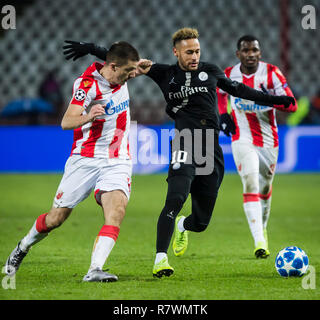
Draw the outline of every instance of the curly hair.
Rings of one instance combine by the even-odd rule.
[[[175,46],[177,42],[184,40],[193,39],[198,39],[199,35],[198,30],[194,28],[190,28],[186,27],[178,30],[172,35],[172,38],[173,46]]]

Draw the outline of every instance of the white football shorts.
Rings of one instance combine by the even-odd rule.
[[[53,204],[54,208],[62,207],[73,208],[82,201],[88,197],[93,189],[95,192],[95,197],[97,202],[101,205],[100,198],[100,192],[107,191],[119,190],[123,191],[129,200],[131,191],[131,186],[132,164],[131,160],[108,159],[83,157],[79,155],[71,155],[66,163],[64,174],[56,193]]]
[[[243,143],[239,141],[234,141],[236,142],[232,142],[232,150],[233,156],[238,172],[241,177],[254,173],[259,173],[259,175],[266,178],[270,178],[274,175],[277,161],[278,157],[278,147],[274,148],[268,148],[258,147],[252,144]]]

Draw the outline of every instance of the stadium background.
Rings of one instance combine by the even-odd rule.
[[[127,40],[139,49],[141,57],[149,58],[156,62],[175,63],[171,45],[171,35],[177,29],[185,26],[196,27],[199,31],[203,60],[215,63],[222,68],[238,63],[235,53],[237,39],[244,34],[253,34],[260,39],[264,61],[277,65],[287,77],[289,84],[298,99],[298,112],[292,116],[277,112],[280,137],[280,152],[277,172],[288,173],[276,177],[274,211],[271,223],[273,230],[273,255],[288,243],[299,244],[312,255],[311,263],[319,268],[319,229],[318,202],[320,171],[320,102],[319,59],[320,37],[319,15],[320,5],[317,0],[92,0],[36,0],[32,1],[7,1],[17,9],[16,29],[0,30],[0,176],[1,212],[0,217],[1,259],[2,263],[15,244],[17,234],[24,235],[35,216],[50,205],[72,145],[72,132],[61,130],[59,123],[70,99],[73,82],[95,58],[89,56],[73,62],[64,60],[62,48],[66,39],[91,42],[107,47],[116,40]],[[53,238],[59,248],[52,245],[52,241],[42,244],[32,254],[36,256],[21,268],[17,292],[0,290],[0,299],[50,299],[54,298],[109,299],[133,298],[152,299],[164,298],[189,299],[223,298],[230,299],[252,298],[281,299],[319,299],[318,291],[303,291],[297,280],[293,288],[289,282],[279,284],[271,261],[256,269],[251,260],[246,258],[251,242],[242,210],[240,179],[234,174],[235,170],[230,147],[230,139],[221,134],[220,139],[225,155],[227,175],[217,205],[215,223],[209,227],[216,232],[193,236],[193,248],[189,248],[191,257],[202,256],[200,262],[215,269],[215,279],[206,273],[207,268],[199,268],[196,260],[180,262],[180,266],[196,268],[191,273],[201,275],[196,280],[177,276],[161,287],[149,282],[154,246],[154,227],[166,194],[165,176],[148,176],[152,172],[166,172],[166,165],[157,165],[136,163],[134,173],[146,174],[138,176],[130,206],[130,215],[126,217],[117,250],[113,254],[113,266],[126,280],[116,289],[108,289],[108,297],[98,286],[83,292],[76,280],[85,271],[92,244],[84,235],[94,235],[102,217],[88,217],[88,211],[98,210],[92,198],[79,206],[76,217],[66,224],[64,232],[57,232]],[[160,146],[159,135],[152,135],[162,128],[172,128],[172,123],[165,113],[165,104],[159,89],[150,79],[141,77],[129,82],[132,121],[137,125],[138,137],[135,141],[138,155],[143,150],[149,137],[150,153],[145,156],[159,158]],[[305,4],[316,7],[317,23],[315,30],[304,30],[301,25],[302,16],[301,9]],[[125,268],[127,260],[138,267],[133,270]],[[132,233],[136,228],[143,238],[143,242]],[[181,281],[192,291],[183,293]],[[52,110],[52,112],[38,112],[37,107]],[[64,267],[64,260],[68,259],[69,269]],[[52,258],[47,258],[47,250],[53,253]],[[213,250],[207,260],[206,250]],[[141,280],[137,291],[135,279]],[[39,98],[52,104],[39,103]],[[147,198],[160,201],[145,201],[145,193]],[[133,254],[142,260],[132,259]],[[240,267],[233,262],[240,261]],[[194,287],[195,281],[200,288]],[[297,294],[296,287],[301,289]]]
[[[319,77],[320,61],[318,51],[320,44],[319,28],[304,30],[301,24],[302,17],[301,8],[307,4],[312,5],[318,10],[318,0],[269,0],[265,1],[251,0],[199,0],[195,6],[192,0],[162,0],[160,5],[158,0],[145,0],[135,1],[127,0],[57,1],[35,0],[31,1],[13,1],[17,12],[16,29],[1,30],[0,71],[2,78],[0,89],[0,125],[1,135],[0,150],[8,150],[1,160],[0,171],[5,172],[53,172],[61,172],[72,140],[70,132],[62,132],[57,126],[69,102],[73,82],[95,58],[88,56],[75,62],[65,61],[61,48],[65,39],[93,42],[106,47],[116,40],[128,40],[140,50],[140,55],[158,62],[175,63],[171,45],[171,35],[177,29],[184,26],[195,27],[199,29],[203,61],[211,61],[223,68],[238,63],[235,53],[237,39],[244,34],[253,34],[261,40],[263,60],[280,67],[299,101],[299,112],[289,116],[278,111],[277,120],[280,125],[320,125],[320,88]],[[154,82],[142,77],[129,82],[132,120],[141,125],[157,125],[172,124],[166,115],[161,92]],[[279,163],[286,160],[283,153],[288,149],[295,153],[295,162],[289,169],[279,167],[279,172],[302,171],[320,171],[319,148],[312,148],[315,143],[319,146],[319,128],[315,127],[293,133],[294,138],[281,139]],[[221,134],[221,141],[224,146],[227,171],[235,171],[228,139]],[[37,105],[39,97],[50,103],[53,112],[38,112]],[[165,171],[167,167],[151,165],[146,172]],[[43,127],[12,127],[13,124],[28,125],[51,125],[50,129]],[[145,173],[143,166],[135,165],[134,173]],[[281,136],[286,137],[290,130],[280,128]],[[307,160],[302,155],[308,152],[310,146],[313,152]],[[25,160],[23,164],[18,160],[22,149]],[[42,105],[39,109],[51,107]],[[44,147],[53,144],[52,149]],[[14,110],[10,112],[9,103]]]

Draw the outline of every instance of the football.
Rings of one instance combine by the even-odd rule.
[[[301,277],[307,272],[309,264],[309,260],[307,255],[301,248],[294,246],[290,246],[281,250],[277,255],[275,261],[275,267],[280,276],[285,277]]]

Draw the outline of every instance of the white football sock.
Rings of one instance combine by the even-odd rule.
[[[105,263],[108,257],[114,246],[115,242],[115,240],[109,237],[105,236],[98,236],[96,239],[91,258],[91,264],[89,270],[90,271],[94,269],[98,268],[102,270],[103,266]]]
[[[156,254],[155,263],[155,264],[159,263],[162,259],[167,257],[167,253],[161,252],[160,252]]]
[[[254,201],[252,202],[245,202],[243,205],[246,216],[248,221],[249,227],[255,243],[255,246],[257,246],[258,242],[265,242],[264,236],[263,233],[263,226],[262,221],[261,206],[260,201]]]
[[[187,229],[185,229],[183,224],[185,219],[185,217],[182,217],[178,222],[177,226],[179,231],[182,232],[183,232]]]
[[[262,210],[263,228],[264,229],[268,228],[267,227],[268,222],[270,214],[271,204],[271,196],[268,200],[260,199],[261,206]]]
[[[22,239],[20,245],[20,249],[25,252],[26,252],[35,244],[40,241],[48,235],[48,233],[39,233],[36,228],[36,221],[34,224],[27,235]]]

